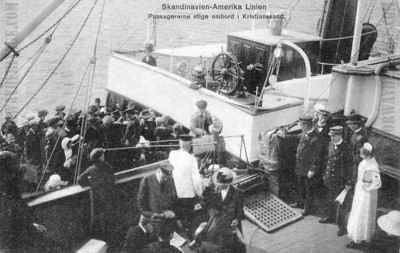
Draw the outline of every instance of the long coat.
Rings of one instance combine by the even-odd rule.
[[[320,172],[320,167],[322,151],[322,143],[320,138],[316,132],[312,131],[311,133],[302,133],[300,136],[299,143],[297,148],[296,157],[296,163],[295,172],[297,176],[307,176],[308,171],[312,171],[317,174]]]
[[[168,176],[164,182],[159,183],[155,173],[151,175],[146,177],[141,180],[138,192],[137,199],[137,203],[139,211],[145,216],[150,217],[156,213],[160,213],[167,210],[173,210],[176,202],[177,197],[176,192],[175,185],[172,177]]]
[[[327,163],[325,171],[323,177],[324,184],[328,189],[333,191],[338,192],[342,190],[346,184],[351,184],[352,178],[352,161],[351,150],[348,144],[344,141],[337,146],[331,142],[329,143],[328,152]]]
[[[209,213],[208,228],[206,234],[206,241],[209,241],[226,249],[226,252],[243,252],[243,246],[239,241],[231,226],[232,221],[236,219],[240,222],[238,226],[241,231],[241,222],[244,218],[243,203],[243,198],[240,192],[230,185],[228,192],[224,200],[222,198],[221,193],[209,189],[204,193],[205,205]]]
[[[94,233],[98,235],[103,239],[110,239],[113,224],[114,224],[113,220],[115,219],[114,212],[115,207],[114,202],[115,197],[114,182],[114,177],[113,170],[109,164],[101,161],[97,161],[78,177],[78,184],[85,186],[90,186],[93,192],[94,212]]]

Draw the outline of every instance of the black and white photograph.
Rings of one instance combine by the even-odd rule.
[[[400,0],[0,0],[0,253],[379,253],[400,253]]]

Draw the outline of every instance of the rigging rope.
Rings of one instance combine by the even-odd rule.
[[[71,13],[71,11],[83,0],[78,0],[54,23],[51,25],[44,31],[35,38],[29,42],[27,43],[19,49],[18,48],[18,52],[20,52],[27,48],[36,42],[41,38],[47,34],[50,30],[54,28],[56,29],[60,22],[67,16]]]
[[[105,0],[103,2],[100,14],[95,40],[92,57],[91,62],[93,66],[89,81],[89,85],[88,85],[84,110],[87,111],[91,100],[92,94],[94,91],[94,80],[96,71],[97,61],[96,56],[97,58],[97,52],[99,44],[99,39],[103,23],[105,6]],[[78,150],[78,160],[75,172],[74,182],[75,184],[80,174],[80,170],[82,162],[83,156],[82,148],[84,144],[81,141]],[[88,124],[87,114],[86,113],[82,123],[81,130],[81,136],[85,137],[87,132]]]
[[[46,172],[51,160],[53,156],[58,143],[60,140],[61,136],[59,135],[56,141],[56,145],[54,145],[49,157],[46,162],[46,165],[42,171],[41,177],[37,186],[36,191],[36,192],[40,190],[40,187],[43,181],[45,176],[45,172]],[[73,106],[79,94],[80,90],[83,85],[83,83],[88,73],[90,65],[90,62],[89,62],[82,76],[77,89],[74,97],[70,105],[68,113],[69,114],[72,112]],[[63,129],[66,125],[66,120],[63,124]]]
[[[0,83],[0,89],[3,86],[8,75],[10,70],[11,70],[12,65],[16,57],[16,56],[14,53],[8,65],[4,74],[3,75],[2,79]]]
[[[55,73],[64,61],[72,49],[76,42],[80,36],[81,33],[92,13],[97,2],[97,0],[95,0],[89,12],[85,18],[78,31],[67,49],[64,54],[53,69],[45,80],[41,85],[35,92],[26,102],[14,116],[13,119],[15,119],[30,103],[40,92],[47,84],[51,78]]]
[[[3,105],[0,109],[0,113],[4,110],[15,93],[19,87],[23,82],[36,63],[39,59],[40,57],[43,53],[48,43],[45,42],[39,49],[37,53],[35,53],[36,55],[35,57],[21,78],[15,86],[11,92],[8,96]]]

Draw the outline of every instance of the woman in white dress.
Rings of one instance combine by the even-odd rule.
[[[358,167],[357,182],[355,188],[354,196],[347,226],[348,236],[353,241],[346,246],[349,248],[358,248],[363,243],[369,243],[375,231],[376,225],[377,192],[381,185],[380,173],[378,164],[373,155],[373,148],[371,144],[366,142],[360,150],[360,155],[363,160],[360,163]]]

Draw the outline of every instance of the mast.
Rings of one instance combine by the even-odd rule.
[[[362,16],[363,4],[365,4],[365,0],[358,0],[357,3],[357,8],[355,24],[352,45],[352,49],[350,62],[352,66],[356,66],[358,62],[360,46],[362,29],[362,21],[363,23]],[[351,76],[348,81],[344,108],[344,115],[346,116],[350,115],[352,110],[352,106],[353,94],[355,91],[354,83],[355,81],[353,76]]]
[[[357,64],[359,57],[360,46],[362,30],[363,23],[362,16],[362,4],[366,1],[360,0],[358,0],[357,3],[356,22],[355,20],[354,34],[352,44],[352,50],[351,54],[350,63],[353,65],[357,65]]]
[[[56,9],[66,0],[55,0],[51,3],[41,11],[35,19],[27,25],[19,32],[16,35],[11,41],[4,43],[6,44],[0,51],[0,62],[9,55],[12,51],[14,49],[27,37],[31,34],[33,30],[37,27]]]

